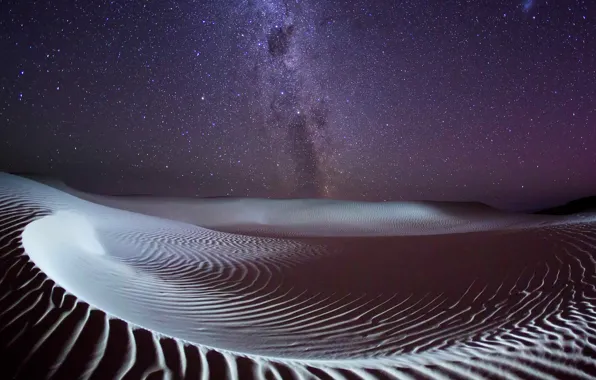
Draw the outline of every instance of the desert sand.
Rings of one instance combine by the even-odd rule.
[[[6,378],[171,378],[339,379],[496,378],[590,378],[596,374],[595,345],[596,318],[595,301],[596,214],[561,216],[510,214],[479,205],[424,202],[369,203],[316,200],[217,199],[209,200],[108,197],[82,193],[57,182],[44,183],[0,173],[0,352],[5,359]]]

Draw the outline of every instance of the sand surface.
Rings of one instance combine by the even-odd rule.
[[[589,378],[596,374],[594,350],[596,325],[595,298],[596,214],[563,217],[511,214],[476,205],[414,202],[368,203],[304,200],[199,200],[102,197],[78,192],[57,183],[45,184],[0,173],[0,351],[8,360],[4,372],[11,378],[251,378],[260,379],[313,378]]]

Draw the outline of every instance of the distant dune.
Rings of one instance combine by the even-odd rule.
[[[192,199],[99,196],[80,192],[47,178],[41,182],[0,173],[0,351],[4,378],[163,379],[286,379],[549,378],[591,378],[596,375],[596,214],[561,216],[511,214],[480,205],[427,202],[366,203],[322,200]]]
[[[268,199],[246,198],[190,198],[131,196],[104,196],[82,192],[69,187],[62,182],[49,178],[35,178],[40,182],[85,200],[110,207],[187,223],[224,232],[263,236],[291,237],[370,236],[403,236],[444,234],[494,230],[527,228],[550,223],[560,223],[561,219],[501,211],[481,203],[465,202],[362,202],[319,199]]]
[[[596,196],[591,196],[571,201],[563,205],[555,207],[550,208],[536,212],[536,214],[551,215],[569,215],[587,212],[592,212],[596,211]]]

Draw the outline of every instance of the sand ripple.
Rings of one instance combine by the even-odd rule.
[[[596,372],[594,354],[596,330],[595,289],[596,218],[588,216],[562,219],[538,218],[522,222],[498,215],[499,224],[477,216],[478,224],[455,222],[459,233],[447,233],[376,237],[272,238],[219,232],[184,222],[94,204],[54,188],[14,176],[0,175],[0,353],[9,359],[5,373],[23,378],[244,378],[269,379],[302,378],[366,379],[383,378],[591,378]],[[359,224],[367,224],[366,210],[358,212]],[[347,218],[344,206],[337,208],[338,218]],[[407,215],[398,215],[401,230]],[[333,235],[333,224],[325,233]],[[427,227],[437,231],[437,223]]]

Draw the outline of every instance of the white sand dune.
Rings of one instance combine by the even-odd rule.
[[[122,210],[179,221],[219,231],[240,234],[269,235],[279,237],[315,237],[410,236],[431,235],[528,228],[568,222],[565,218],[543,215],[517,214],[497,210],[483,204],[442,202],[362,202],[313,199],[277,200],[242,198],[230,198],[203,199],[136,196],[126,196],[114,197],[85,193],[69,187],[62,182],[45,179],[45,184],[84,200]],[[577,221],[575,216],[570,222]]]
[[[0,269],[0,353],[15,357],[11,375],[34,379],[37,367],[43,377],[66,378],[365,378],[590,378],[596,374],[595,345],[596,329],[595,288],[596,216],[555,217],[509,214],[475,206],[422,203],[383,204],[317,201],[219,200],[156,200],[101,197],[0,173]],[[284,239],[254,235],[281,235]]]

